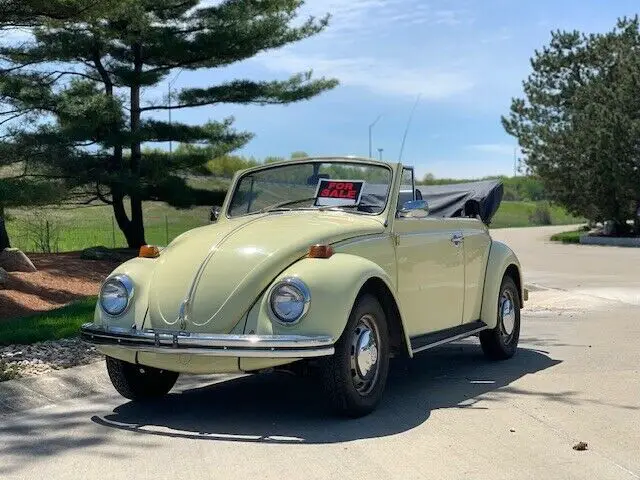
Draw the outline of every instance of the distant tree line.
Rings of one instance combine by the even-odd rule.
[[[498,179],[502,180],[504,187],[504,201],[523,201],[534,202],[550,200],[550,196],[547,193],[542,181],[538,178],[531,176],[519,176],[513,177],[501,176],[485,177],[478,179],[466,179],[436,178],[431,174],[426,174],[417,183],[421,185],[441,185],[463,183],[492,179]]]

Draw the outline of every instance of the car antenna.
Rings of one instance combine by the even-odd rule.
[[[398,162],[401,162],[401,160],[408,131],[410,127],[415,110],[419,102],[421,95],[422,94],[418,94],[416,101],[411,111],[407,125],[405,129],[402,141],[399,157]]]

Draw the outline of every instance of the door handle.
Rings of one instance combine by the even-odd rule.
[[[451,236],[451,241],[457,248],[463,241],[463,235],[459,233],[456,233]]]

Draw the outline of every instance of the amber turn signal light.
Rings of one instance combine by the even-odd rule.
[[[141,247],[140,248],[139,253],[139,257],[146,258],[155,258],[159,256],[160,252],[159,248],[156,246],[149,245],[145,245]]]
[[[319,258],[326,259],[331,257],[334,253],[332,247],[329,245],[319,244],[315,244],[317,245],[313,245],[309,248],[308,257],[311,258]]]

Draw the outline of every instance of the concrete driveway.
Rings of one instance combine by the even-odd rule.
[[[99,479],[323,479],[613,479],[640,479],[640,382],[638,373],[640,356],[640,308],[632,292],[640,280],[637,270],[640,251],[614,248],[548,245],[544,243],[552,229],[496,230],[494,237],[507,240],[522,258],[528,282],[538,284],[524,313],[521,348],[515,358],[498,364],[485,361],[474,339],[426,353],[411,362],[395,362],[384,401],[380,409],[366,418],[348,422],[328,416],[314,386],[282,374],[222,379],[185,378],[175,393],[148,408],[131,404],[113,393],[99,364],[49,377],[51,393],[57,382],[78,393],[78,399],[50,402],[46,390],[39,393],[43,398],[21,399],[37,408],[0,417],[0,479]],[[13,405],[20,403],[18,382],[13,383]],[[589,445],[585,452],[571,448],[581,440]]]
[[[493,237],[510,245],[518,255],[522,263],[526,282],[547,287],[565,290],[592,297],[617,300],[626,303],[640,306],[640,248],[565,245],[549,241],[550,236],[555,233],[570,230],[576,227],[554,226],[553,227],[502,229],[492,231]]]

